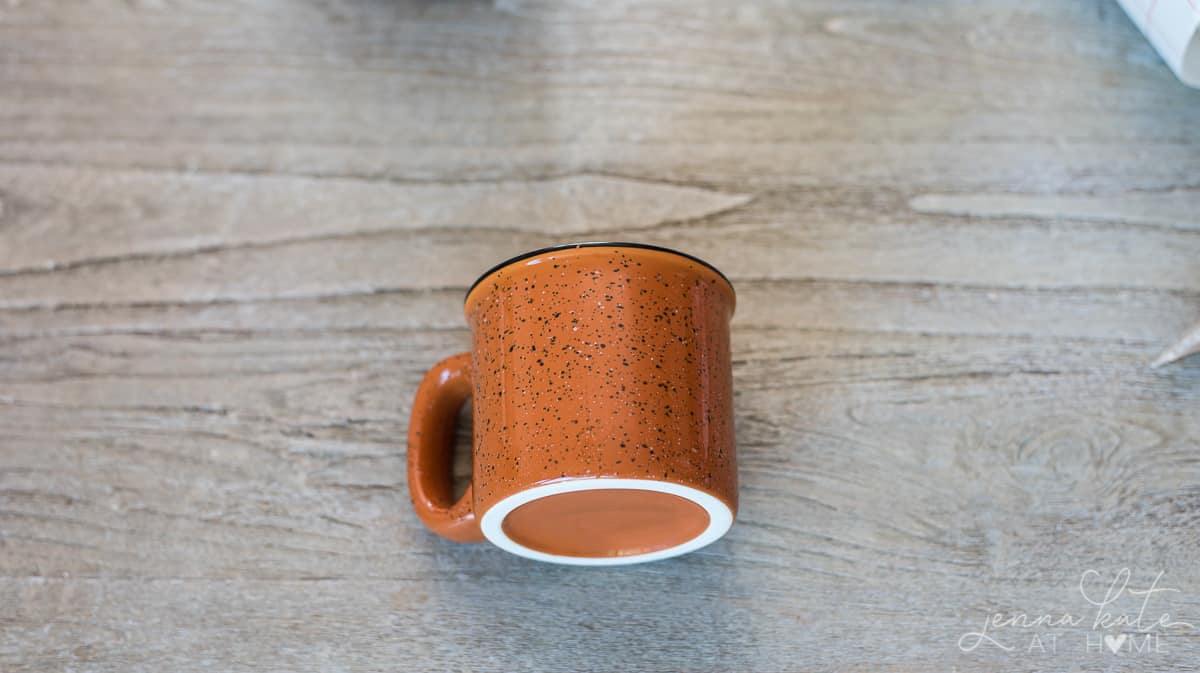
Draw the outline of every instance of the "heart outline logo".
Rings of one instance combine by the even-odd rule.
[[[1104,640],[1105,644],[1113,654],[1117,654],[1129,635],[1121,632],[1118,637],[1111,634],[1105,635]]]

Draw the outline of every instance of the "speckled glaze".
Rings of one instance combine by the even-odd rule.
[[[452,357],[433,368],[419,390],[410,428],[409,475],[415,509],[435,532],[462,542],[483,539],[479,522],[494,505],[528,489],[565,480],[620,478],[679,485],[713,496],[735,513],[737,501],[729,323],[735,308],[734,290],[724,277],[703,263],[672,251],[608,244],[552,250],[522,258],[489,272],[469,293],[464,308],[473,336],[472,353]],[[456,503],[450,503],[448,479],[449,434],[454,411],[469,391],[474,413],[473,477],[470,491]],[[562,549],[545,549],[549,554],[566,553],[572,536],[587,535],[564,524]],[[634,553],[615,549],[590,552],[600,556]]]

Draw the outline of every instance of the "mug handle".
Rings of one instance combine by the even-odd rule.
[[[458,409],[472,394],[470,353],[461,353],[442,360],[429,370],[417,388],[409,427],[407,465],[408,483],[413,506],[421,520],[435,533],[450,540],[461,542],[478,542],[485,540],[473,510],[472,486],[468,486],[464,495],[455,502],[453,498],[452,472],[454,428]]]

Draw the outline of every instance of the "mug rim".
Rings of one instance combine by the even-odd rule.
[[[583,477],[569,477],[539,484],[520,490],[504,498],[485,511],[480,519],[480,528],[485,538],[495,546],[512,554],[538,561],[575,566],[611,566],[635,564],[666,559],[686,554],[711,544],[724,536],[731,529],[735,516],[733,510],[723,499],[697,487],[670,481],[641,478],[587,476]],[[709,517],[708,526],[699,534],[674,546],[649,552],[619,556],[570,556],[545,552],[531,548],[512,539],[503,528],[504,521],[510,513],[522,505],[545,497],[586,490],[644,490],[674,495],[689,501],[705,510]]]
[[[674,249],[653,244],[622,241],[587,241],[582,242],[562,244],[540,248],[511,257],[491,267],[477,278],[468,289],[464,298],[465,303],[471,294],[482,282],[495,273],[510,265],[529,258],[549,253],[582,248],[603,247],[630,248],[648,250],[672,254],[699,264],[717,274],[728,286],[734,294],[736,301],[736,291],[731,280],[722,272],[710,263],[696,256]]]

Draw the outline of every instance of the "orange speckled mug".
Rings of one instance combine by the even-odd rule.
[[[408,438],[408,482],[415,510],[427,526],[443,537],[464,542],[487,540],[510,552],[536,560],[581,565],[611,565],[657,560],[693,551],[721,537],[731,527],[737,508],[737,492],[729,324],[736,304],[732,284],[712,266],[688,255],[660,247],[630,243],[582,243],[538,250],[507,261],[486,272],[469,290],[464,308],[473,336],[473,351],[450,357],[431,368],[416,392]],[[472,482],[464,495],[454,502],[451,483],[452,441],[456,410],[471,397],[473,421]]]

